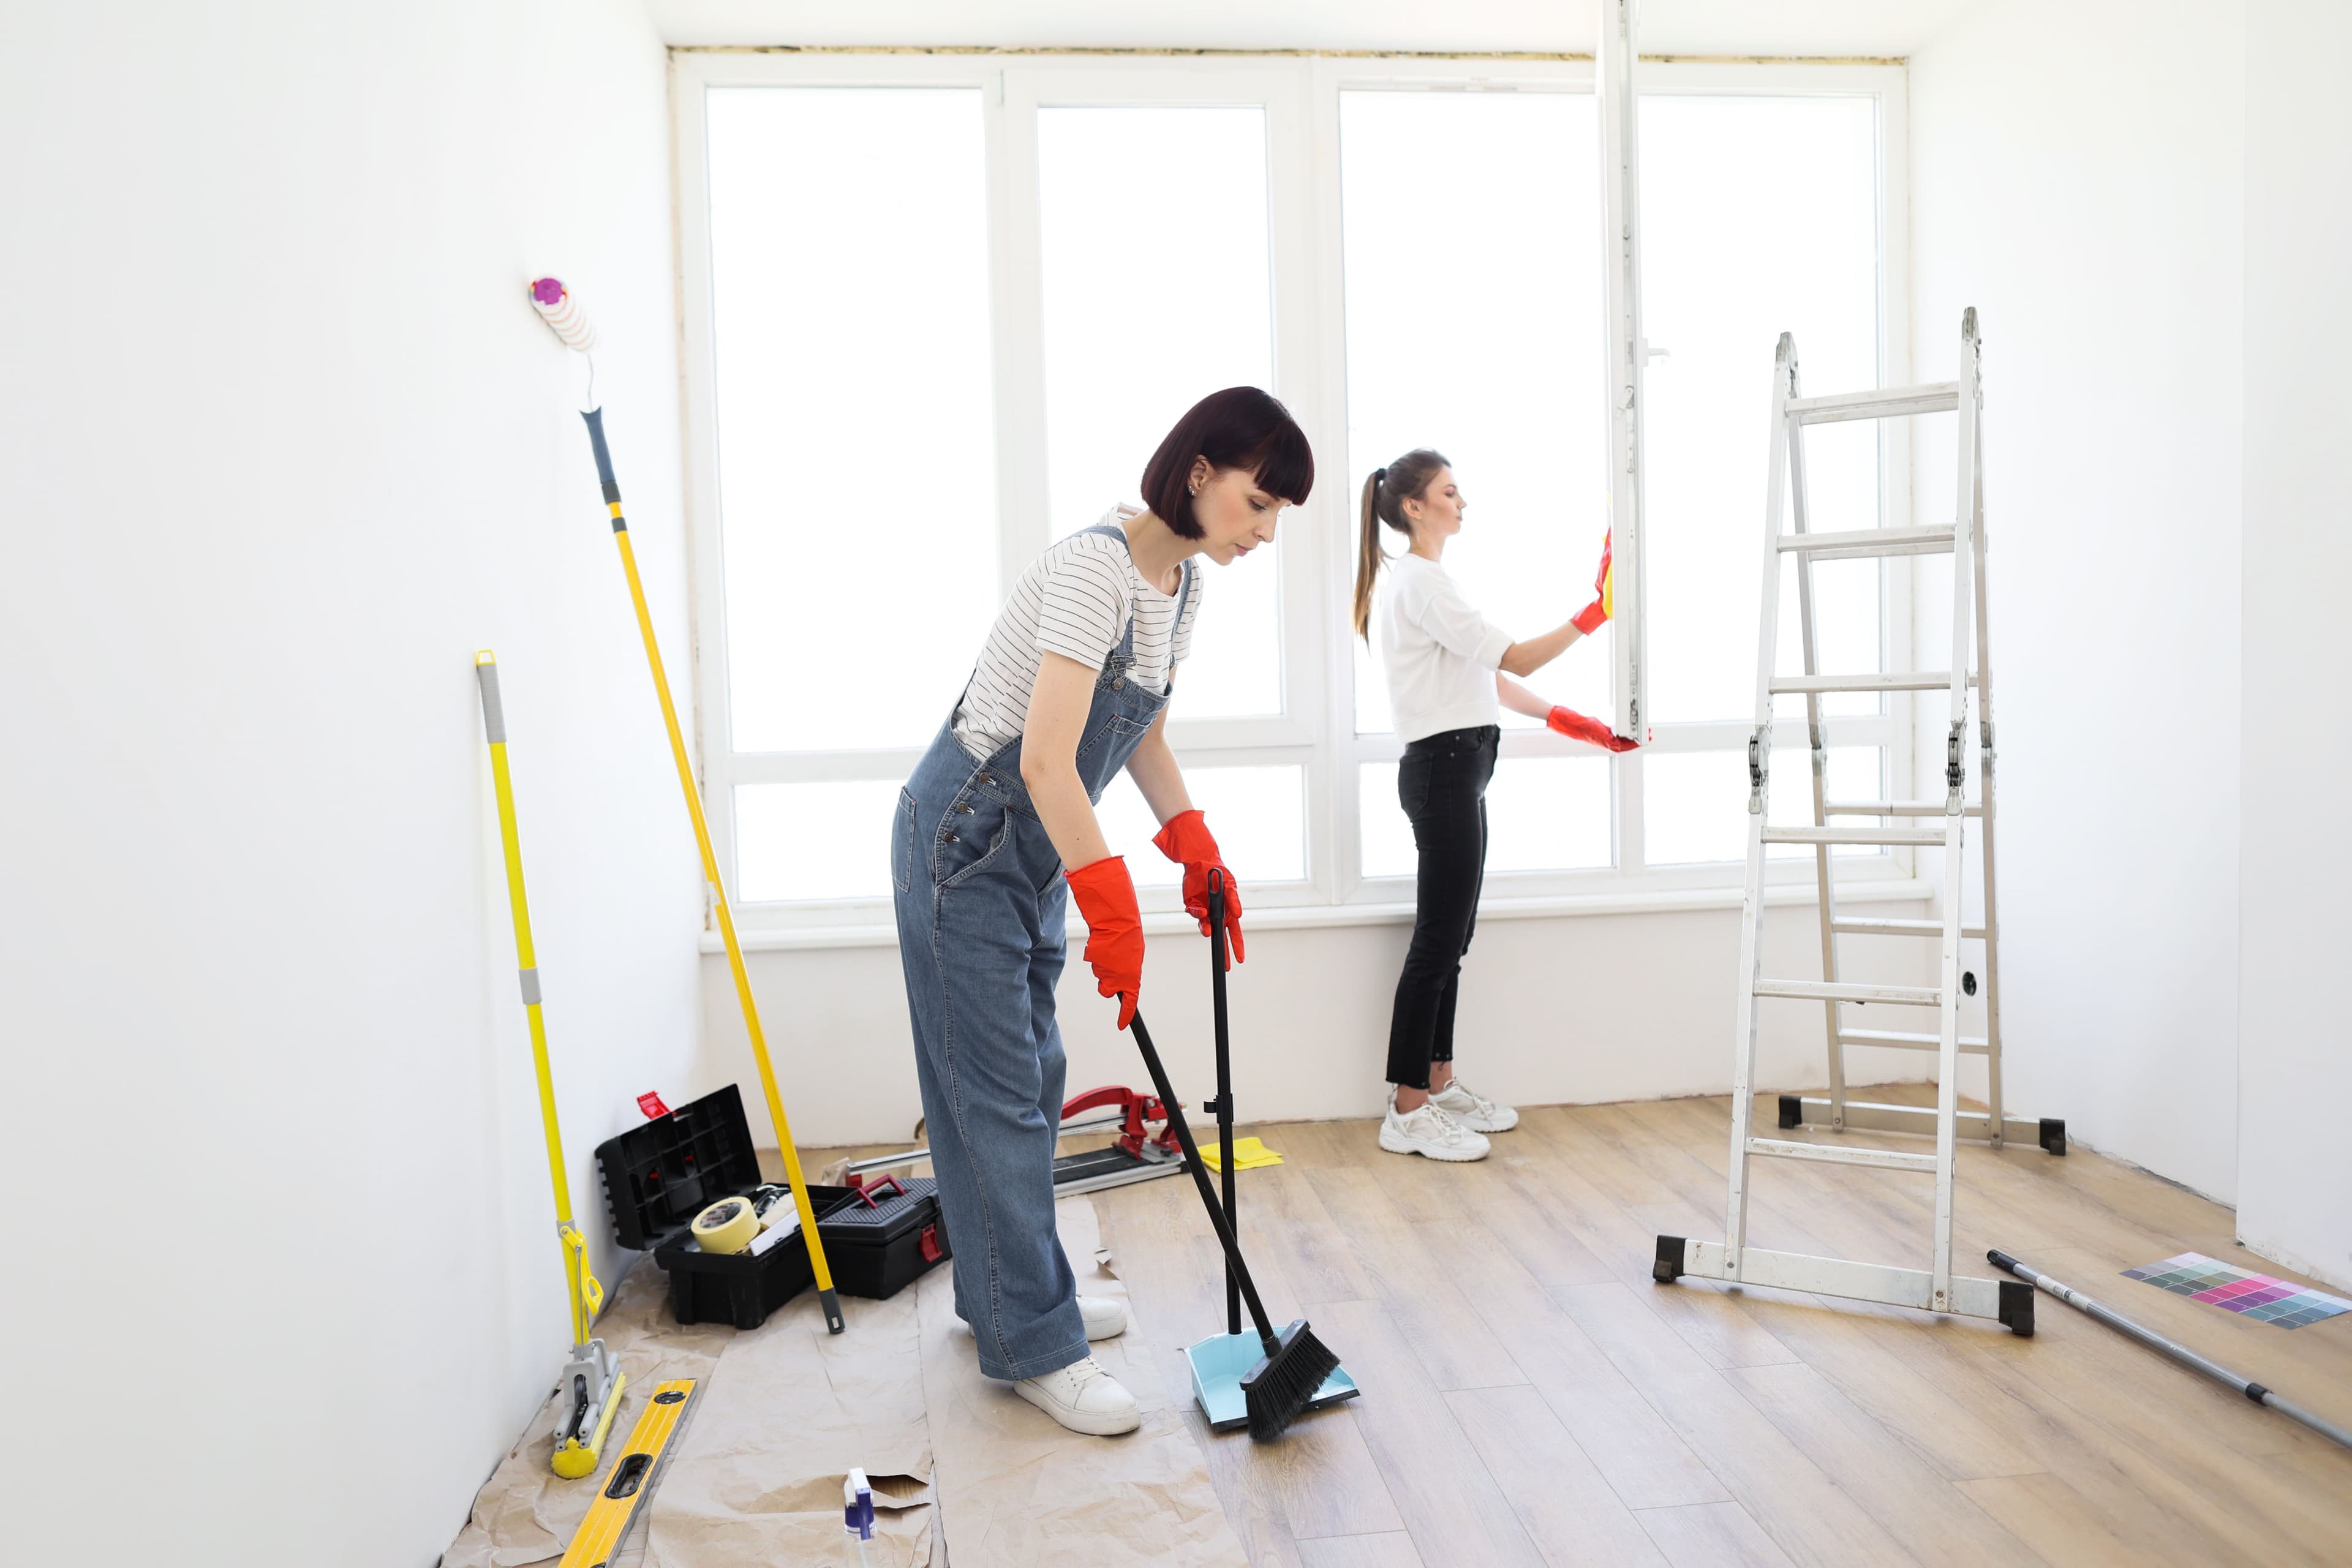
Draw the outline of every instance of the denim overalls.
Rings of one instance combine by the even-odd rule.
[[[900,793],[891,831],[897,922],[930,1155],[951,1246],[956,1311],[973,1329],[982,1373],[1003,1380],[1027,1379],[1073,1363],[1088,1354],[1072,1274],[1055,1233],[1052,1164],[1065,1089],[1065,1055],[1055,1016],[1055,987],[1065,965],[1066,889],[1062,866],[1021,780],[1019,738],[977,764],[954,736],[952,713]],[[1124,765],[1169,697],[1132,682],[1133,616],[1100,670],[1075,761],[1080,781],[1093,802]],[[1181,626],[1195,565],[1184,563],[1173,625]],[[1104,523],[1087,531],[1127,541],[1122,530]]]

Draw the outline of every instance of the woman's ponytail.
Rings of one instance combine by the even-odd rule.
[[[1378,574],[1386,559],[1377,529],[1384,522],[1411,539],[1411,527],[1402,511],[1403,500],[1422,498],[1432,477],[1450,465],[1443,454],[1423,447],[1405,454],[1388,468],[1377,469],[1367,479],[1361,494],[1359,556],[1353,600],[1353,626],[1358,636],[1369,642],[1369,617]]]
[[[1387,469],[1377,469],[1366,479],[1361,496],[1359,558],[1354,588],[1352,623],[1358,636],[1369,642],[1369,616],[1377,576],[1385,558],[1378,536],[1377,500]]]

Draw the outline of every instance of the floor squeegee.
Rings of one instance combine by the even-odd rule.
[[[526,897],[497,661],[489,649],[478,654],[476,666],[499,817],[504,862],[516,942],[520,987],[528,1021],[553,1193],[557,1231],[565,1266],[573,1343],[556,1386],[561,1400],[551,1468],[560,1477],[576,1479],[591,1475],[619,1405],[625,1380],[610,1351],[592,1331],[604,1295],[587,1261],[585,1237],[573,1222],[551,1079],[540,985]]]

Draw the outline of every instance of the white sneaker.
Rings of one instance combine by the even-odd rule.
[[[1125,1302],[1117,1299],[1089,1297],[1078,1294],[1075,1299],[1082,1316],[1085,1336],[1090,1342],[1110,1339],[1122,1335],[1129,1326],[1129,1314]],[[959,1326],[968,1336],[973,1331],[970,1323],[959,1319]]]
[[[1515,1108],[1500,1104],[1472,1090],[1457,1078],[1443,1091],[1432,1095],[1430,1100],[1473,1131],[1480,1133],[1493,1133],[1514,1129],[1519,1121],[1519,1114]]]
[[[1412,1111],[1399,1114],[1392,1092],[1379,1134],[1380,1148],[1391,1152],[1420,1155],[1444,1162],[1467,1162],[1485,1159],[1490,1152],[1489,1139],[1464,1125],[1433,1100]]]
[[[1087,1435],[1108,1436],[1131,1432],[1140,1425],[1139,1408],[1136,1397],[1089,1356],[1067,1366],[1013,1384],[1013,1392],[1070,1430]]]
[[[1096,1298],[1079,1295],[1076,1299],[1084,1322],[1086,1338],[1090,1342],[1110,1339],[1124,1334],[1129,1325],[1129,1312],[1124,1300],[1112,1298]]]

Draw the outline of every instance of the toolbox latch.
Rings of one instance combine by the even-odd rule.
[[[924,1226],[919,1235],[919,1245],[920,1254],[925,1263],[936,1263],[945,1256],[937,1237],[937,1226],[935,1223]]]

